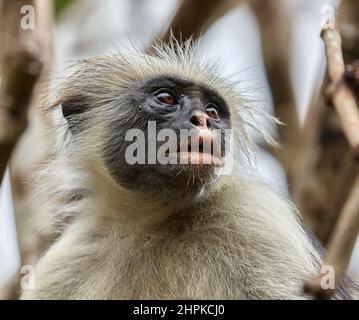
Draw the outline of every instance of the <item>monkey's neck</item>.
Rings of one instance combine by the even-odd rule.
[[[96,163],[80,161],[79,163],[68,157],[64,159],[58,158],[53,167],[57,169],[48,173],[53,179],[50,180],[54,182],[54,195],[55,199],[51,202],[54,206],[54,211],[58,213],[58,207],[63,207],[63,217],[89,216],[109,219],[120,222],[123,225],[144,226],[156,225],[168,219],[170,216],[195,206],[205,201],[215,193],[221,192],[221,188],[223,177],[200,188],[196,188],[191,185],[173,190],[154,190],[150,192],[143,192],[131,190],[119,185],[106,170]],[[65,198],[67,202],[66,206],[62,206]],[[47,196],[47,190],[44,190],[44,196]],[[64,175],[63,172],[68,172],[70,169],[70,173]],[[85,162],[89,166],[84,166]]]
[[[180,190],[162,191],[147,193],[138,192],[126,189],[114,183],[100,183],[96,180],[96,184],[93,184],[94,191],[90,193],[94,195],[89,201],[93,203],[94,213],[97,214],[110,216],[112,218],[122,221],[126,224],[137,225],[137,226],[144,225],[148,226],[155,225],[164,221],[172,215],[189,208],[195,206],[210,196],[215,186],[205,186],[199,190],[184,189]]]

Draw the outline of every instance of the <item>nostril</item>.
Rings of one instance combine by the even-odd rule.
[[[209,119],[207,115],[201,114],[196,114],[191,116],[190,121],[194,126],[201,128],[208,128],[209,126]]]
[[[199,122],[198,117],[197,119],[197,115],[196,117],[195,115],[191,117],[190,120],[190,121],[193,125],[198,126]]]

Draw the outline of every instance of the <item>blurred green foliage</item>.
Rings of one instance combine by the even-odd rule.
[[[66,7],[70,4],[76,0],[54,0],[54,4],[55,14],[57,18],[59,15],[63,10]]]

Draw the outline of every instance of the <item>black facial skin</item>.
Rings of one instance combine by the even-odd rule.
[[[159,191],[193,188],[197,189],[209,181],[214,171],[213,165],[153,164],[147,162],[148,147],[146,144],[146,164],[128,164],[125,158],[126,150],[134,141],[125,141],[126,132],[131,129],[141,129],[145,134],[147,143],[148,121],[155,121],[157,132],[163,129],[170,129],[175,130],[179,144],[179,129],[195,129],[204,124],[202,120],[205,119],[205,125],[209,130],[221,129],[222,150],[224,154],[224,130],[231,128],[231,122],[229,108],[221,96],[214,90],[198,83],[174,76],[162,76],[145,80],[141,83],[125,89],[120,95],[122,100],[115,104],[119,106],[118,115],[114,111],[112,119],[106,119],[109,124],[106,129],[104,145],[104,161],[109,171],[116,181],[125,188],[144,191],[144,192]],[[165,142],[157,142],[157,151],[160,146]],[[200,115],[198,119],[195,115]]]
[[[222,141],[224,137],[224,129],[231,128],[230,112],[228,106],[216,91],[203,85],[184,79],[173,76],[162,76],[157,78],[147,79],[131,92],[133,113],[133,118],[137,119],[134,124],[129,118],[129,127],[125,129],[137,128],[143,130],[147,138],[147,124],[149,120],[156,122],[157,132],[163,129],[171,129],[175,131],[179,140],[179,129],[198,129],[199,124],[193,115],[204,115],[206,119],[206,125],[209,130],[222,129]],[[118,136],[123,136],[122,142],[109,139],[105,146],[105,161],[111,173],[118,182],[125,187],[138,190],[139,189],[146,191],[164,189],[168,190],[188,188],[197,188],[209,180],[214,170],[213,165],[204,165],[200,166],[192,165],[170,164],[162,165],[158,163],[154,164],[139,164],[129,165],[125,159],[125,149],[134,142],[125,142],[124,136],[125,132]],[[108,130],[108,137],[112,137],[121,130],[114,120]],[[162,143],[158,141],[157,150]],[[224,140],[222,144],[224,150]]]

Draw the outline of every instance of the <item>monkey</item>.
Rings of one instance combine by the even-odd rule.
[[[270,138],[255,121],[255,116],[262,110],[237,90],[235,81],[223,76],[218,62],[201,59],[197,44],[189,41],[180,44],[173,39],[170,44],[157,43],[151,55],[135,51],[95,57],[80,61],[71,68],[69,74],[45,109],[53,114],[55,132],[58,139],[50,160],[38,174],[35,185],[34,199],[39,208],[38,228],[47,238],[47,247],[35,267],[35,288],[23,291],[21,299],[309,299],[302,289],[305,281],[319,273],[322,262],[321,254],[302,224],[300,216],[294,205],[255,173],[255,148],[248,131],[248,126],[255,126],[269,142]],[[163,145],[157,141],[154,146],[149,144],[150,122],[156,125],[155,134],[169,128],[176,138],[164,153],[170,159],[183,161],[161,164],[159,160],[129,163],[128,152],[135,140],[128,139],[128,131],[135,129],[137,138],[145,136],[145,150],[154,149],[157,153]],[[351,299],[352,285],[340,286],[336,295],[336,299]],[[225,145],[225,130],[232,132],[233,144]],[[224,164],[230,161],[233,156],[231,173],[223,173]],[[194,136],[181,138],[181,130],[193,130]],[[215,141],[219,141],[217,153],[212,150]],[[200,146],[192,150],[192,139]],[[188,151],[182,151],[181,145],[187,145]],[[139,149],[133,155],[140,158]]]

